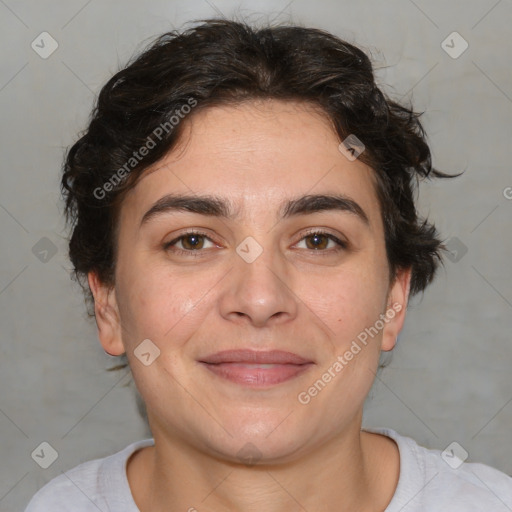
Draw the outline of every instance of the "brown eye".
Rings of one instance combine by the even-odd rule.
[[[194,231],[183,234],[169,242],[163,245],[164,250],[180,254],[189,254],[195,255],[204,252],[203,249],[211,248],[215,245],[207,235],[203,233]],[[205,242],[212,244],[208,247],[205,247]]]
[[[301,243],[304,239],[306,247],[305,248],[311,251],[317,251],[320,253],[326,253],[337,252],[347,248],[349,244],[340,240],[335,236],[330,233],[321,231],[312,231],[305,234],[301,240]],[[334,243],[335,247],[329,248],[330,241]]]
[[[197,234],[187,234],[181,238],[182,247],[187,250],[202,249],[204,244],[204,239],[203,235]]]
[[[329,242],[329,238],[325,234],[319,233],[314,233],[316,234],[309,235],[305,237],[305,240],[311,240],[311,244],[306,243],[309,249],[314,249],[312,250],[321,249],[325,249]]]

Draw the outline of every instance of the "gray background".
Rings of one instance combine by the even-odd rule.
[[[323,28],[363,47],[375,60],[380,84],[394,99],[412,100],[416,110],[427,110],[423,118],[432,146],[435,166],[452,173],[467,169],[464,177],[420,185],[419,212],[430,217],[455,251],[424,296],[414,298],[390,365],[377,380],[366,405],[364,425],[390,427],[428,447],[443,449],[455,439],[469,452],[469,460],[484,462],[512,475],[512,346],[510,339],[512,304],[512,279],[510,270],[512,201],[511,146],[512,85],[510,65],[512,2],[504,0],[441,1],[437,0],[309,1],[305,0],[245,2],[195,0],[107,1],[28,1],[0,0],[0,38],[3,53],[0,66],[1,152],[0,222],[2,241],[0,268],[0,386],[0,511],[22,510],[35,491],[55,476],[85,460],[104,457],[149,434],[138,411],[128,370],[106,372],[118,360],[105,354],[97,340],[94,321],[87,319],[80,289],[70,279],[58,183],[63,152],[85,126],[95,95],[107,79],[152,37],[194,19],[224,15],[290,21]],[[43,440],[53,445],[59,457],[48,469],[40,468],[30,455]],[[30,46],[42,31],[48,31],[60,46],[48,59],[42,59]],[[455,30],[469,43],[469,48],[456,59],[447,54],[440,44]],[[456,51],[461,43],[448,41]]]

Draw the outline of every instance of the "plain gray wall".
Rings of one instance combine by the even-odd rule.
[[[298,0],[240,2],[215,0],[69,1],[0,1],[1,73],[0,77],[1,151],[0,223],[2,236],[0,275],[1,356],[0,361],[0,511],[22,511],[31,496],[51,478],[83,461],[111,454],[149,434],[138,412],[128,371],[105,372],[117,359],[105,355],[97,339],[94,321],[87,319],[80,289],[70,279],[58,183],[63,152],[84,128],[96,94],[111,75],[154,36],[195,19],[225,15],[253,20],[274,18],[327,29],[363,47],[376,61],[378,79],[386,92],[396,99],[412,100],[416,109],[427,111],[423,117],[437,167],[451,173],[466,169],[464,177],[420,184],[419,211],[430,218],[453,247],[467,248],[452,256],[422,298],[414,298],[390,365],[379,377],[366,404],[364,425],[390,427],[430,448],[443,449],[455,439],[469,452],[470,460],[484,462],[512,475],[512,344],[510,338],[512,324],[511,229],[512,201],[511,144],[512,95],[510,22],[512,11],[511,1],[481,0],[306,1]],[[58,451],[58,459],[47,469],[41,469],[30,454],[44,440]],[[30,45],[45,30],[58,42],[58,50],[43,60]],[[440,44],[455,30],[470,44],[459,58],[450,57]],[[449,41],[453,52],[461,48],[460,41]]]

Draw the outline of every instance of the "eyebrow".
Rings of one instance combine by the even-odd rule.
[[[227,219],[233,219],[239,216],[239,212],[230,200],[216,196],[208,195],[184,195],[168,194],[157,200],[143,216],[141,220],[140,226],[159,215],[177,211],[184,211],[212,217],[219,217]],[[369,217],[361,206],[354,199],[342,194],[317,194],[315,195],[307,195],[285,201],[280,207],[279,214],[281,219],[327,211],[335,211],[346,212],[353,215],[361,221],[366,227],[370,227]]]

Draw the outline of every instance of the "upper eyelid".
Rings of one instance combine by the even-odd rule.
[[[200,230],[191,230],[183,233],[177,236],[172,238],[169,242],[164,242],[164,246],[168,247],[169,246],[178,242],[182,239],[188,236],[195,235],[203,236],[213,243],[216,244],[215,239],[214,241],[212,237],[205,233]]]
[[[298,236],[300,237],[295,244],[299,243],[301,241],[308,236],[315,234],[319,234],[336,238],[343,244],[349,245],[348,242],[343,235],[334,234],[326,228],[309,228],[304,232],[300,233]],[[188,236],[195,235],[203,236],[211,242],[216,245],[218,245],[216,241],[210,236],[206,233],[199,229],[192,229],[189,231],[187,231],[174,238],[168,242],[164,243],[165,247],[169,247],[176,244],[182,239]],[[179,249],[187,252],[198,252],[200,251],[195,251],[183,249]],[[341,246],[337,241],[330,239]]]

